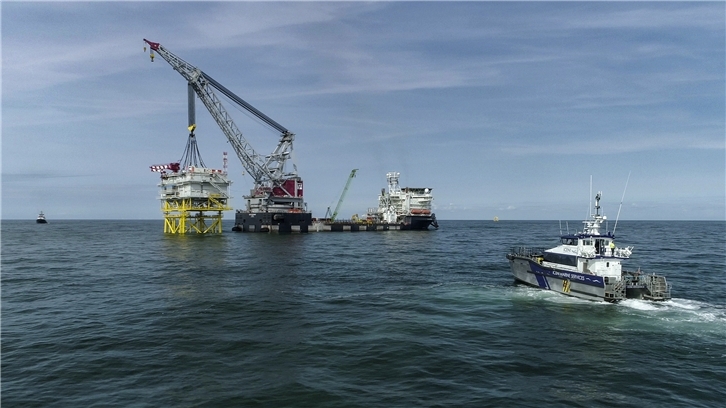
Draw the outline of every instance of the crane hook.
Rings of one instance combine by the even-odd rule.
[[[151,62],[154,62],[154,58],[155,56],[153,52],[153,50],[150,51],[150,56]]]

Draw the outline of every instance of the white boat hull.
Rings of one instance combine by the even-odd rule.
[[[566,271],[560,271],[544,267],[530,259],[517,257],[510,257],[510,265],[515,279],[520,282],[546,290],[551,290],[566,295],[589,300],[611,300],[606,297],[604,279],[603,277]]]
[[[514,249],[507,255],[515,280],[529,285],[583,299],[616,302],[628,298],[662,301],[671,299],[671,286],[664,276],[653,274],[646,275],[639,270],[634,272],[622,269],[621,260],[629,258],[633,247],[618,248],[615,244],[615,237],[612,231],[601,234],[600,230],[606,217],[599,212],[601,192],[595,196],[595,214],[591,214],[591,220],[583,221],[585,228],[581,233],[560,235],[560,245],[549,249],[520,247]]]

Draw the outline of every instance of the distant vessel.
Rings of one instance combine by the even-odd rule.
[[[585,220],[583,232],[570,235],[561,235],[561,245],[547,250],[527,248],[515,248],[507,255],[515,280],[529,285],[584,299],[616,302],[628,298],[662,301],[671,299],[671,286],[663,276],[623,270],[621,260],[631,257],[633,247],[618,248],[615,244],[615,237],[612,232],[600,233],[601,225],[606,217],[599,214],[601,193],[599,191],[595,198],[595,213],[590,220]]]
[[[37,223],[43,224],[47,223],[47,221],[43,212],[41,211],[36,220]]]
[[[435,215],[432,211],[432,205],[433,197],[431,188],[414,188],[408,187],[400,188],[399,183],[400,173],[396,172],[387,172],[388,192],[383,188],[378,198],[378,207],[369,209],[367,215],[367,221],[375,223],[383,222],[390,224],[398,224],[402,230],[427,230],[430,225],[438,229],[438,224]]]

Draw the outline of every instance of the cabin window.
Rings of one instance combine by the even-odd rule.
[[[545,252],[544,255],[544,260],[550,262],[562,264],[572,266],[577,266],[577,257],[572,255],[559,254],[555,253]]]

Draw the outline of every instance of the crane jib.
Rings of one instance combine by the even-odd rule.
[[[213,87],[221,92],[236,103],[243,107],[260,119],[277,130],[282,133],[290,133],[287,129],[239,97],[204,72],[201,72],[202,75]]]
[[[153,42],[152,42],[144,38],[143,41],[150,45],[150,49],[157,51],[158,51],[160,44],[161,43]]]

